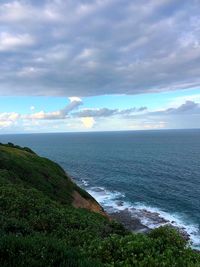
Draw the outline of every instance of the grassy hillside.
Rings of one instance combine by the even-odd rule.
[[[94,266],[98,267],[105,266],[134,266],[159,267],[166,266],[195,267],[200,266],[200,257],[189,248],[186,243],[175,230],[166,227],[152,231],[150,235],[134,234],[129,233],[119,224],[97,213],[92,212],[86,209],[74,208],[74,191],[78,192],[82,198],[96,203],[91,196],[72,182],[66,175],[62,168],[55,163],[47,159],[38,156],[28,148],[21,148],[10,144],[8,145],[0,145],[0,266],[6,267],[13,266],[27,266],[34,267],[52,266],[87,267]]]
[[[0,157],[1,177],[5,177],[5,181],[23,185],[27,187],[33,187],[41,191],[46,195],[64,204],[70,204],[73,200],[73,195],[74,190],[78,191],[83,197],[89,199],[94,200],[89,194],[80,188],[74,183],[70,179],[59,165],[45,158],[39,157],[32,151],[28,148],[23,148],[11,144],[7,145],[0,145]]]

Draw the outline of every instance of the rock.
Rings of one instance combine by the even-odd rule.
[[[130,231],[139,232],[148,232],[149,230],[149,228],[142,224],[140,220],[140,219],[137,218],[132,216],[131,212],[127,209],[125,209],[125,210],[112,213],[109,214],[110,217],[118,221],[124,225],[124,227]]]
[[[117,201],[116,202],[117,206],[123,206],[124,204],[124,202],[120,200],[119,200]]]

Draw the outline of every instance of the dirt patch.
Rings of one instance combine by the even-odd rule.
[[[107,213],[106,213],[100,205],[95,201],[83,198],[77,191],[74,191],[73,196],[73,201],[72,205],[77,208],[84,208],[94,212],[99,213],[106,217],[108,217]]]

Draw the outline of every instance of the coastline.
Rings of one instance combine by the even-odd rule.
[[[131,213],[127,210],[129,209],[125,209],[125,210],[113,212],[111,213],[107,213],[110,218],[115,220],[119,222],[128,230],[134,233],[140,233],[147,234],[151,231],[153,230],[141,223],[141,221],[137,218],[131,215]],[[182,236],[186,241],[190,241],[190,235],[184,230],[186,229],[182,229],[172,226],[174,225],[168,224],[166,224],[176,229]],[[196,253],[200,254],[200,248],[198,249],[194,247],[191,246],[193,251]]]
[[[171,214],[163,211],[159,209],[147,206],[145,204],[139,203],[134,204],[129,202],[125,201],[125,197],[122,193],[115,191],[110,191],[102,187],[91,187],[87,181],[70,176],[71,179],[90,194],[99,204],[108,215],[112,219],[114,219],[122,224],[128,230],[135,233],[148,233],[152,230],[161,226],[169,226],[177,230],[181,234],[183,238],[189,242],[192,248],[196,251],[200,251],[200,243],[199,238],[200,234],[197,226],[192,224],[186,221],[176,214]]]
[[[136,233],[144,233],[146,234],[153,230],[147,226],[143,224],[142,224],[141,220],[136,217],[137,216],[134,217],[128,209],[124,209],[126,210],[117,211],[112,213],[108,213],[109,216],[113,219],[114,219],[124,225],[125,228],[130,231]],[[163,218],[160,219],[163,221],[163,225],[166,225],[171,227],[177,230],[186,241],[189,241],[190,239],[190,234],[185,231],[187,230],[183,228],[179,228],[174,226],[168,221]],[[149,215],[154,216],[154,214],[149,212],[148,213]]]

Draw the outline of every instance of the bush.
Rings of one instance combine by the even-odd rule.
[[[40,267],[48,266],[49,267],[53,266],[56,267],[92,267],[94,266],[99,267],[103,266],[99,262],[87,259],[82,259],[80,252],[76,249],[70,248],[66,246],[65,242],[56,239],[44,237],[41,234],[40,236],[18,237],[11,235],[1,237],[0,242],[0,266],[3,267]]]
[[[90,255],[90,257],[101,260],[106,266],[137,267],[170,267],[174,266],[179,267],[200,267],[200,255],[185,246],[185,242],[175,230],[167,227],[163,227],[154,232],[149,236],[142,234],[131,234],[127,236],[123,237],[117,235],[113,235],[109,237],[102,241],[95,241],[91,244],[89,248],[85,250],[86,255]],[[165,238],[169,235],[169,239]]]
[[[160,240],[159,249],[161,249],[161,244],[162,246],[162,248],[165,249],[169,246],[172,246],[173,243],[174,248],[179,249],[183,249],[186,247],[187,243],[187,242],[181,235],[178,231],[173,228],[169,226],[163,226],[165,227],[160,227],[156,229],[155,229],[149,233],[149,237],[153,239]]]

